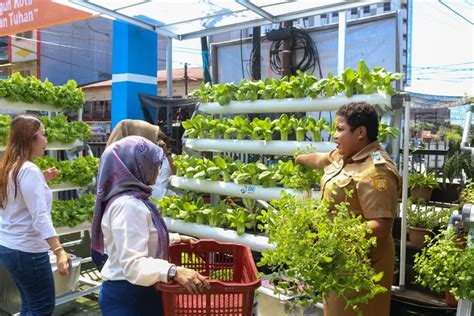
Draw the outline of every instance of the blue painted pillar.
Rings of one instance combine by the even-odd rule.
[[[120,21],[114,20],[113,25],[113,46],[112,69],[112,101],[111,120],[112,128],[120,121],[124,119],[142,119],[144,118],[140,105],[138,94],[143,93],[157,95],[157,33]]]

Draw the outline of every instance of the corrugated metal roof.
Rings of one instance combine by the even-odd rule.
[[[188,69],[188,81],[203,81],[203,69],[200,67],[193,67]],[[108,87],[112,86],[112,80],[106,80],[87,85],[81,87],[84,89],[90,89]],[[180,69],[173,69],[172,76],[173,74],[173,81],[184,81],[184,68]],[[156,82],[161,83],[166,82],[167,78],[167,70],[161,70],[157,72],[158,77]]]

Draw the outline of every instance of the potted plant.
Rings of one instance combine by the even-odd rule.
[[[429,173],[425,174],[416,172],[411,174],[410,175],[408,181],[412,199],[415,201],[422,199],[425,201],[429,201],[431,198],[432,190],[435,188],[440,187],[434,173]]]
[[[430,236],[431,232],[438,223],[434,206],[429,206],[424,200],[418,199],[415,203],[411,197],[407,202],[407,219],[409,227],[409,240],[414,244],[420,247],[423,247],[425,240],[425,236]]]
[[[451,306],[456,306],[456,303],[450,300],[449,295],[452,294],[457,300],[461,299],[474,300],[474,278],[473,274],[474,268],[474,247],[468,247],[464,249],[459,247],[458,238],[459,238],[454,229],[448,228],[436,236],[428,239],[428,247],[424,248],[421,253],[415,254],[414,269],[417,274],[415,280],[422,285],[427,287],[431,290],[437,292],[445,292],[447,303]]]

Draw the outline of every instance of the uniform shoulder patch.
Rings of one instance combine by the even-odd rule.
[[[377,174],[372,177],[372,181],[374,186],[377,191],[382,192],[386,191],[388,187],[388,178],[386,174]]]
[[[386,162],[385,158],[383,157],[381,152],[378,150],[373,152],[372,151],[372,156],[374,164],[374,165],[378,165],[385,164]]]

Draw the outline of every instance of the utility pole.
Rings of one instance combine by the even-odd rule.
[[[262,27],[258,26],[253,28],[253,44],[254,56],[253,60],[249,61],[252,63],[252,68],[251,66],[252,71],[251,76],[253,80],[260,80],[261,78],[261,44],[260,40],[261,34],[261,28]]]
[[[289,76],[293,74],[293,67],[292,63],[293,57],[292,52],[293,40],[294,39],[290,38],[283,42],[282,55],[282,71],[281,75],[282,77],[287,76]],[[293,21],[284,21],[286,22],[282,22],[283,29],[284,28],[291,28],[293,23],[291,22]]]
[[[188,94],[188,63],[184,63],[184,73],[185,89],[185,95],[187,98]]]

